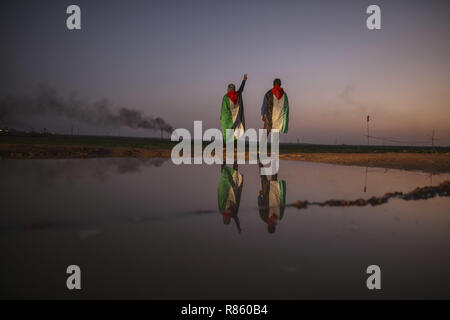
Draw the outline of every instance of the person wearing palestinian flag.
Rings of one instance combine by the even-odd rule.
[[[281,133],[288,133],[289,113],[289,104],[287,95],[281,87],[281,80],[277,78],[273,82],[273,88],[266,93],[264,97],[263,104],[261,110],[262,121],[264,122],[264,129],[266,129],[268,134],[275,129]]]
[[[227,88],[227,93],[223,96],[222,103],[220,119],[221,123],[223,136],[225,141],[228,141],[226,134],[227,129],[234,129],[234,140],[238,139],[238,138],[244,134],[245,128],[244,106],[243,105],[242,93],[244,89],[245,83],[247,79],[247,75],[245,74],[242,82],[238,90],[236,92],[234,84],[229,84]]]
[[[243,186],[243,176],[238,170],[238,166],[236,163],[232,168],[225,165],[221,165],[221,175],[218,188],[218,207],[223,219],[223,223],[227,225],[230,224],[231,220],[233,219],[236,225],[237,229],[240,234],[241,230],[240,223],[238,216],[238,213],[241,197]]]
[[[258,196],[258,203],[259,213],[262,220],[267,224],[268,232],[270,233],[274,233],[279,222],[283,218],[286,200],[286,183],[284,180],[278,181],[277,175],[273,175],[270,179],[265,175],[261,175],[261,189]]]

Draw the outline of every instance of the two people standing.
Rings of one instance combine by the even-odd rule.
[[[274,130],[284,133],[288,133],[289,113],[289,104],[287,95],[281,87],[281,80],[277,78],[273,82],[273,88],[265,93],[261,110],[261,119],[264,123],[264,128],[269,133]],[[229,84],[227,88],[227,93],[223,96],[220,119],[224,138],[226,139],[226,129],[234,129],[234,138],[235,140],[244,134],[245,128],[245,120],[242,94],[247,78],[245,74],[242,82],[237,92],[234,84]]]

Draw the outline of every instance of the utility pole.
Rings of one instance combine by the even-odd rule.
[[[431,145],[433,150],[435,146],[435,141],[439,140],[439,138],[435,138],[435,130],[433,129],[431,137]]]
[[[433,129],[431,137],[431,145],[434,149],[434,145],[435,137],[434,139],[435,134],[435,130]]]
[[[371,116],[367,115],[367,145],[370,145],[370,141],[369,138],[370,140],[369,136],[370,138],[369,133],[369,121],[370,117]]]

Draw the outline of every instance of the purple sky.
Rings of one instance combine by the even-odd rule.
[[[228,83],[233,82],[238,85],[245,72],[249,77],[244,94],[247,127],[260,128],[262,124],[259,116],[263,95],[271,86],[273,78],[280,77],[291,102],[290,132],[282,140],[322,143],[365,143],[365,116],[371,114],[371,131],[375,136],[395,138],[410,143],[423,144],[434,128],[440,145],[450,145],[450,1],[179,1],[8,1],[2,1],[0,13],[1,57],[0,94],[30,94],[39,83],[50,85],[64,94],[75,92],[91,102],[106,97],[116,105],[139,109],[152,116],[160,116],[175,127],[192,128],[193,120],[204,120],[204,128],[220,126],[219,118],[220,104]],[[82,11],[82,31],[68,31],[65,25],[68,4],[78,4]],[[377,3],[381,8],[382,29],[373,31],[366,29],[366,7]],[[42,119],[37,123],[59,130],[67,130],[67,124],[53,119]],[[143,132],[125,131],[126,134],[147,134]],[[94,131],[80,124],[83,130]]]

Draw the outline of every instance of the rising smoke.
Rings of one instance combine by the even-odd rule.
[[[104,99],[91,104],[78,99],[74,94],[65,99],[59,95],[55,89],[39,85],[36,95],[32,97],[25,97],[5,96],[0,98],[0,124],[5,125],[10,125],[25,124],[33,118],[51,116],[63,117],[91,125],[120,128],[121,127],[127,127],[137,129],[145,129],[171,133],[174,129],[160,117],[153,118],[144,114],[138,110],[122,107],[118,108],[114,108],[108,100]]]

